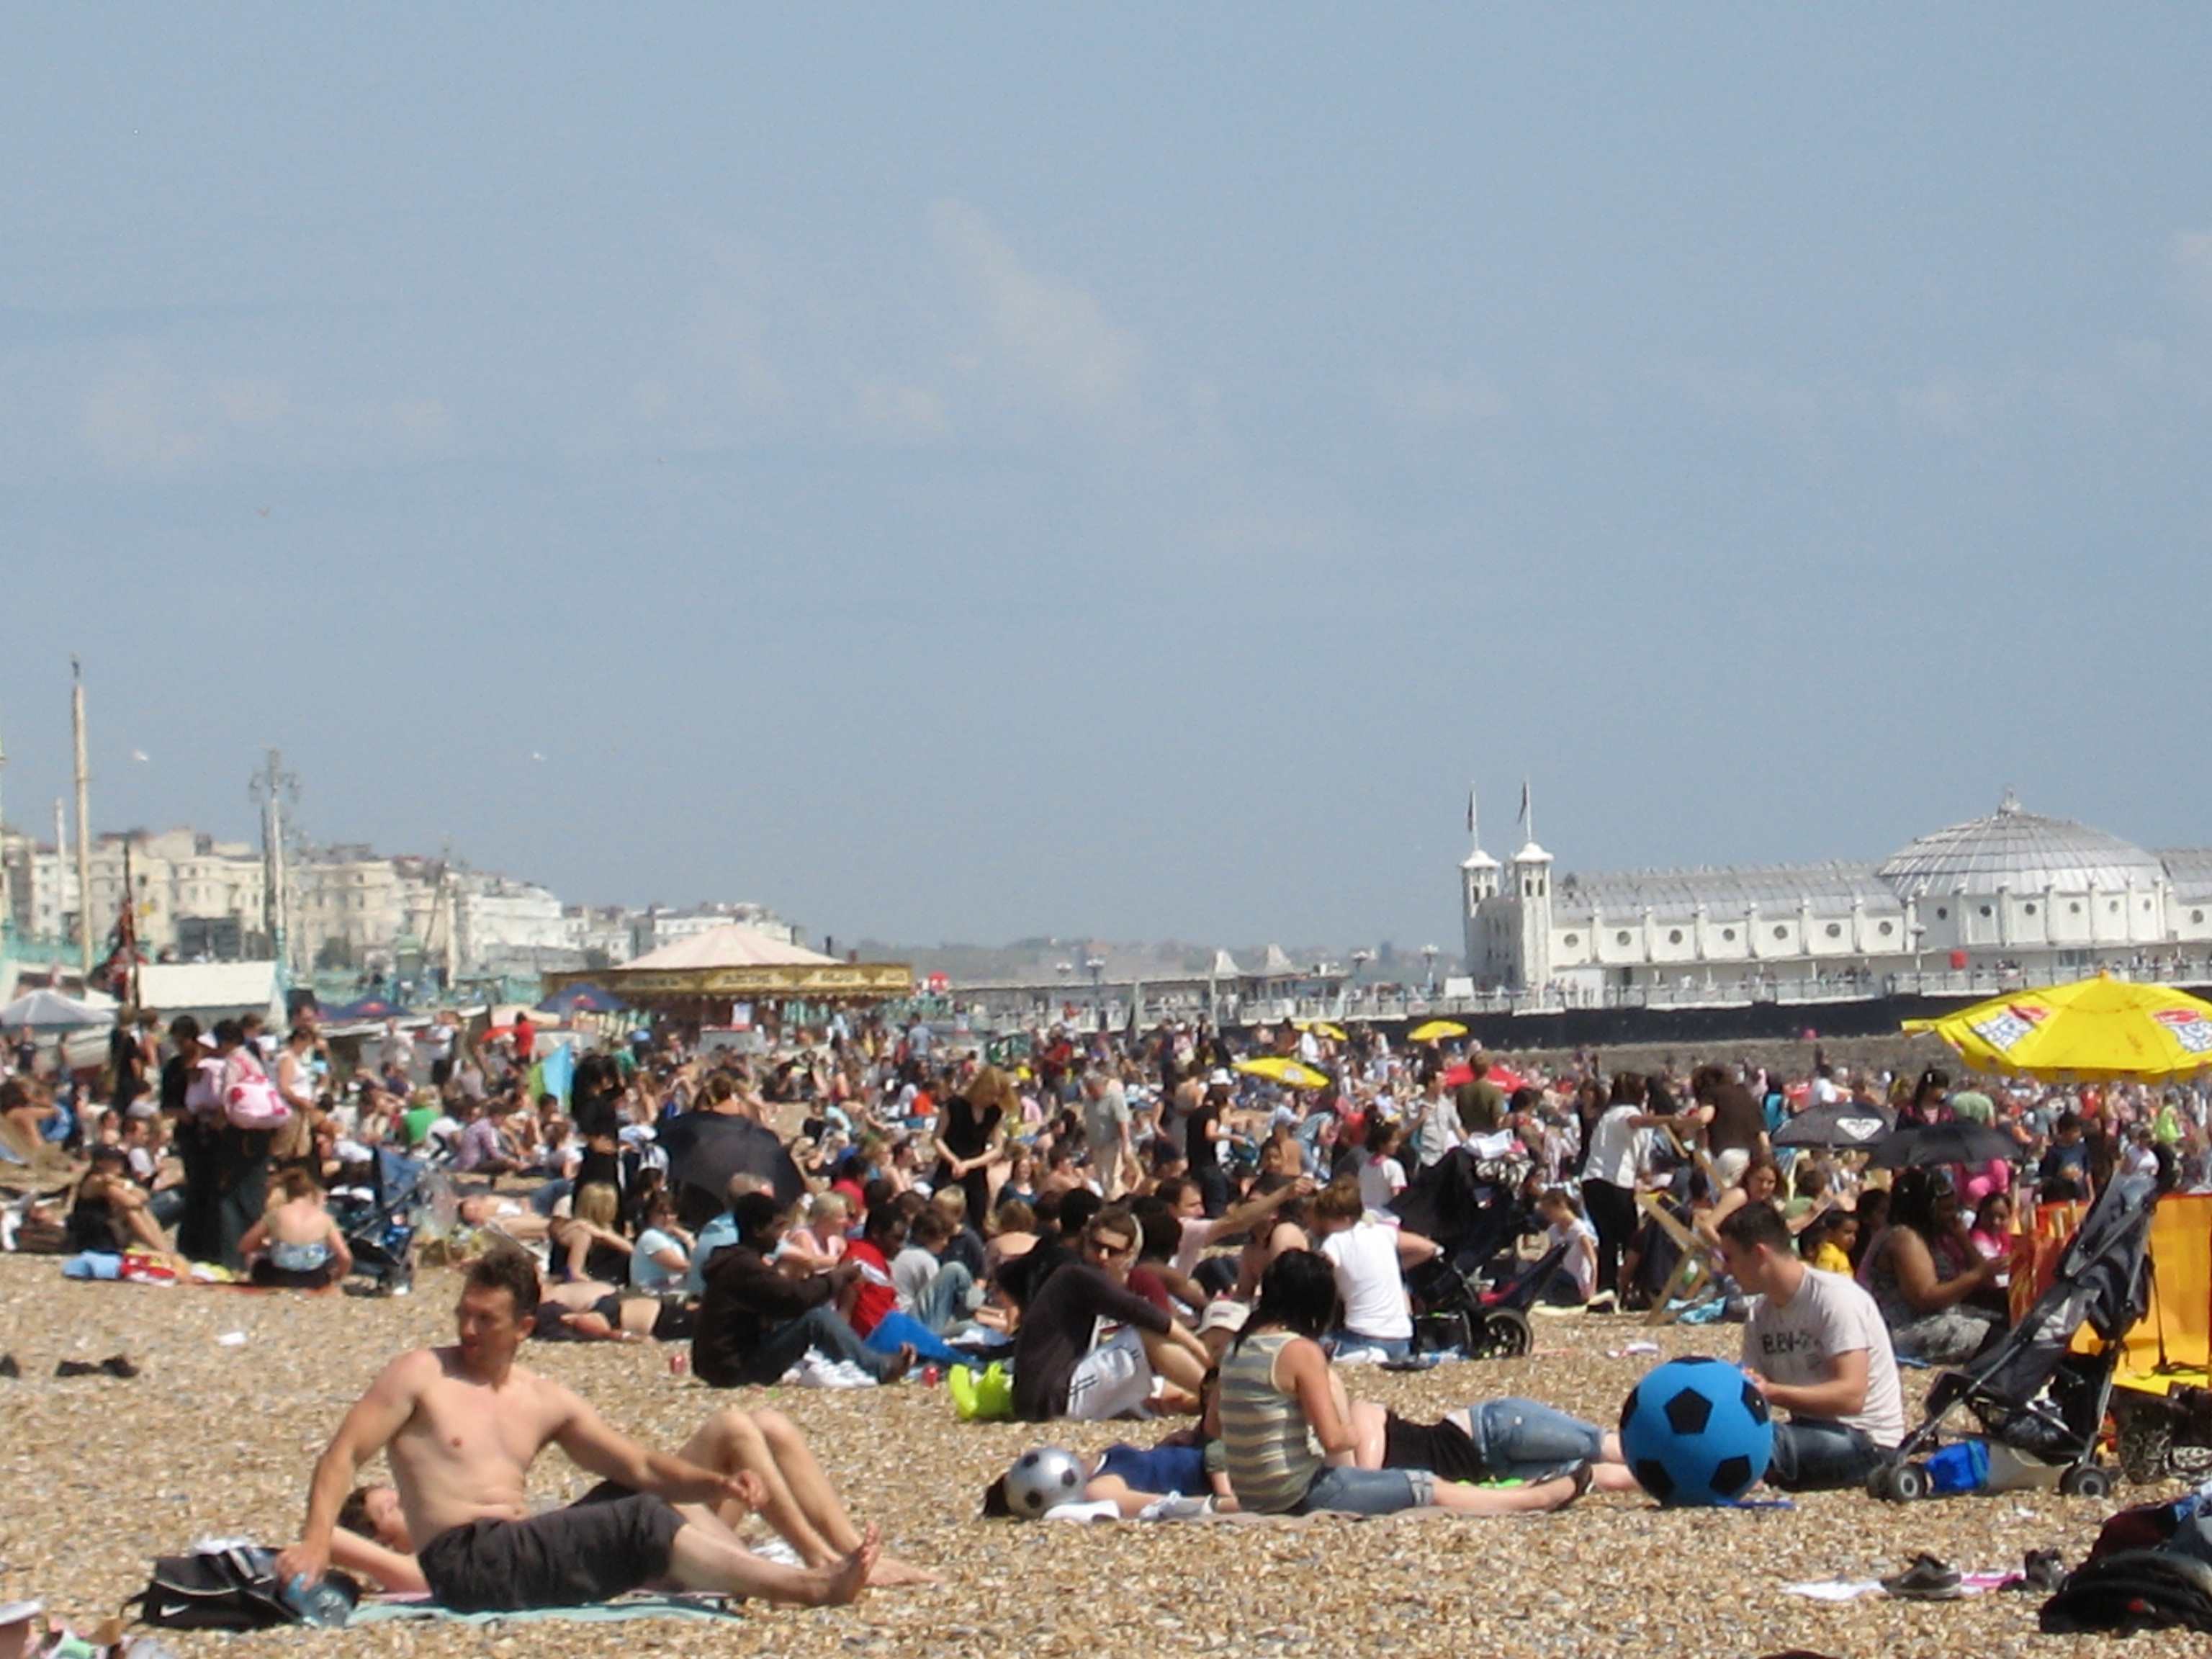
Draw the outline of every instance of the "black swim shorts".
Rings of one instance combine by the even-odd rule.
[[[432,1595],[441,1604],[457,1612],[501,1612],[581,1605],[609,1599],[667,1576],[673,1540],[685,1522],[672,1505],[656,1494],[632,1492],[620,1498],[581,1503],[522,1520],[482,1519],[438,1534],[418,1551],[418,1562]]]

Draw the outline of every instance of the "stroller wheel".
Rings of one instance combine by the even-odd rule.
[[[1526,1316],[1514,1310],[1497,1310],[1484,1315],[1478,1340],[1481,1357],[1493,1358],[1525,1357],[1533,1345],[1533,1330]]]
[[[1876,1467],[1868,1476],[1865,1484],[1867,1492],[1870,1498],[1882,1501],[1891,1501],[1891,1483],[1895,1467],[1886,1462]]]
[[[1883,1495],[1892,1501],[1900,1503],[1916,1502],[1928,1498],[1933,1490],[1932,1480],[1924,1464],[1907,1463],[1896,1466],[1891,1470],[1887,1492]]]
[[[2069,1470],[2062,1478],[2058,1486],[2062,1495],[2094,1499],[2109,1498],[2113,1486],[2109,1471],[2097,1465],[2082,1465]]]

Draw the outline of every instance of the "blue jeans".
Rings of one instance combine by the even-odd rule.
[[[1366,1336],[1341,1328],[1330,1336],[1328,1346],[1331,1352],[1354,1352],[1370,1350],[1382,1352],[1386,1361],[1403,1360],[1411,1357],[1413,1346],[1409,1339],[1393,1340]]]
[[[1468,1407],[1470,1437],[1481,1465],[1497,1477],[1536,1481],[1552,1478],[1601,1455],[1604,1431],[1598,1426],[1526,1398],[1504,1397]]]
[[[914,1318],[939,1337],[967,1318],[973,1308],[974,1276],[966,1264],[955,1261],[942,1261],[936,1274],[918,1297],[910,1311]]]
[[[1884,1451],[1863,1431],[1833,1421],[1798,1419],[1775,1423],[1773,1449],[1765,1482],[1781,1491],[1799,1492],[1849,1488],[1863,1485],[1873,1470],[1886,1460]]]
[[[1426,1504],[1434,1498],[1435,1477],[1425,1471],[1329,1467],[1317,1475],[1292,1513],[1300,1514],[1325,1511],[1370,1516],[1391,1514]]]

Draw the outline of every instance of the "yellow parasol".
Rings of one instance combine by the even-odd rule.
[[[1327,1086],[1330,1080],[1324,1073],[1296,1060],[1285,1056],[1265,1056],[1237,1062],[1234,1069],[1245,1073],[1267,1079],[1296,1088],[1314,1089]]]
[[[2159,1083],[2212,1073],[2212,1004],[2164,985],[2136,983],[2101,975],[2067,985],[1996,998],[1936,1018],[1904,1022],[1905,1032],[1935,1032],[1975,1070],[2058,1081],[2125,1079]]]
[[[1428,1042],[1447,1038],[1461,1038],[1468,1036],[1468,1028],[1455,1022],[1440,1019],[1428,1021],[1411,1030],[1407,1034],[1407,1040],[1415,1042]]]
[[[1319,1036],[1339,1042],[1348,1041],[1347,1033],[1340,1027],[1327,1021],[1315,1021],[1310,1022],[1292,1021],[1294,1027]]]

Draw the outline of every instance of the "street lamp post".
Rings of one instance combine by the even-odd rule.
[[[1375,959],[1375,952],[1364,947],[1354,949],[1350,954],[1352,969],[1351,981],[1351,995],[1356,1002],[1361,994],[1360,976],[1364,966]]]
[[[1423,946],[1420,951],[1425,963],[1426,991],[1432,997],[1436,992],[1435,963],[1441,951],[1433,943]]]
[[[1102,1034],[1105,1029],[1103,998],[1103,973],[1106,964],[1102,957],[1091,956],[1085,958],[1085,966],[1093,978],[1094,990],[1094,1013],[1095,1029]]]

